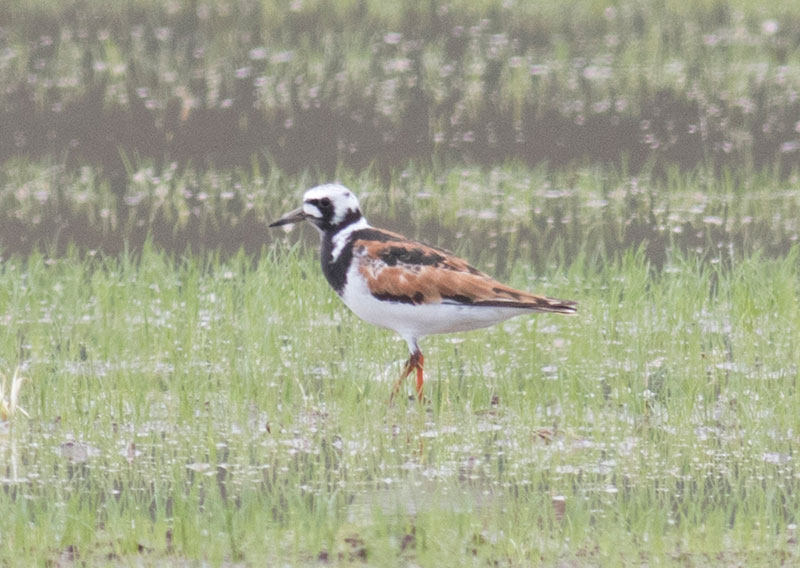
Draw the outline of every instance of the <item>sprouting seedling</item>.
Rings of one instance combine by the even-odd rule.
[[[17,411],[27,417],[29,416],[27,412],[18,405],[19,396],[22,383],[27,379],[20,374],[18,365],[14,370],[10,383],[10,390],[8,383],[8,377],[4,374],[0,375],[0,420],[6,421],[14,417]],[[5,395],[8,388],[8,396]]]

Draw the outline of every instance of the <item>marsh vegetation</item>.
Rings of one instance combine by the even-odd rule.
[[[88,6],[39,0],[0,6],[0,131],[0,565],[418,565],[426,566],[635,565],[796,565],[798,559],[800,380],[800,125],[800,13],[792,2],[698,1],[569,2],[567,7],[513,2],[388,3],[374,2],[108,3]],[[406,354],[403,342],[348,313],[319,272],[312,229],[268,232],[267,223],[297,204],[303,189],[335,177],[358,192],[369,221],[453,250],[513,286],[580,301],[579,316],[518,318],[489,330],[425,339],[428,402],[387,401]]]

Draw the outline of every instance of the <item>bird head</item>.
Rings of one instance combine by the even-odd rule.
[[[347,188],[339,184],[332,183],[314,187],[305,192],[302,206],[285,214],[268,226],[275,227],[297,223],[304,220],[308,221],[322,233],[334,232],[362,218],[357,197]]]

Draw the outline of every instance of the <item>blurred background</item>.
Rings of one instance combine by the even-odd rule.
[[[800,7],[788,0],[765,3],[748,0],[576,0],[544,2],[506,0],[385,2],[377,0],[193,1],[111,0],[107,2],[27,0],[0,4],[0,248],[13,253],[49,246],[55,253],[71,245],[114,253],[149,237],[169,249],[258,250],[270,237],[263,228],[270,214],[279,213],[274,197],[334,178],[387,188],[411,176],[417,185],[440,185],[454,166],[486,171],[509,166],[539,172],[555,185],[571,185],[576,171],[600,176],[616,187],[635,177],[662,183],[692,173],[737,181],[765,171],[773,179],[795,180],[800,154]],[[651,207],[633,210],[605,233],[618,233],[631,223],[652,227],[617,239],[613,246],[639,241],[659,226]],[[785,251],[786,237],[779,234],[763,245]],[[398,210],[376,206],[377,217],[398,216]],[[426,237],[438,240],[438,231],[421,228]]]
[[[200,565],[205,566],[800,566],[800,437],[800,0],[0,0],[0,566]],[[335,179],[355,190],[371,223],[450,249],[513,286],[580,302],[579,317],[517,318],[487,331],[426,339],[426,404],[386,401],[406,355],[401,338],[359,321],[342,306],[318,269],[318,234],[307,226],[285,232],[267,224],[298,205],[305,188]]]

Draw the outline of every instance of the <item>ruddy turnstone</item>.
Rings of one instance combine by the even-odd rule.
[[[490,326],[515,316],[535,312],[576,313],[576,302],[550,298],[514,289],[499,282],[445,250],[409,239],[399,234],[370,226],[362,214],[357,197],[347,188],[338,184],[325,184],[310,189],[303,195],[303,206],[284,215],[269,226],[276,227],[307,220],[319,231],[321,238],[321,262],[323,273],[334,290],[351,310],[366,322],[396,331],[408,344],[410,357],[392,392],[393,398],[409,374],[416,370],[416,392],[421,401],[423,392],[423,355],[417,342],[427,335],[471,330]]]

